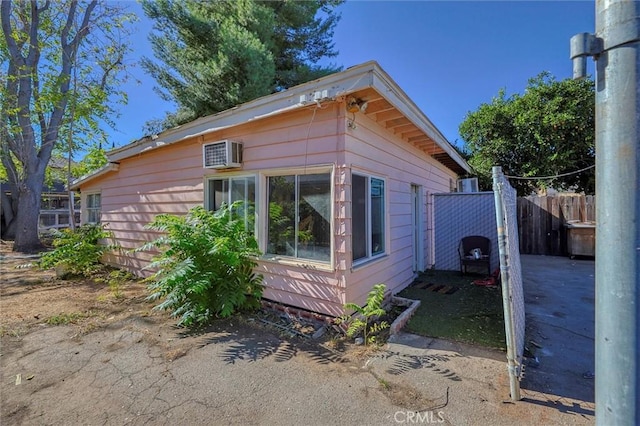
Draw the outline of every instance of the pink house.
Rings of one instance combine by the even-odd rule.
[[[123,248],[133,249],[158,236],[143,228],[159,213],[182,214],[198,204],[214,210],[224,202],[243,200],[255,204],[255,233],[262,253],[257,270],[264,275],[265,299],[323,314],[340,316],[344,302],[363,303],[374,284],[383,282],[393,294],[410,284],[418,272],[434,264],[431,194],[451,191],[459,175],[468,173],[470,168],[430,121],[376,62],[369,62],[326,77],[276,93],[134,142],[109,153],[109,165],[73,183],[82,193],[82,222],[105,222]],[[143,275],[152,254],[123,252],[109,257],[108,262]]]

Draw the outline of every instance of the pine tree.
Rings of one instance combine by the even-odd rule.
[[[334,65],[323,67],[316,64],[325,57],[334,57],[337,53],[332,42],[333,30],[340,17],[334,10],[343,0],[285,1],[268,1],[244,0],[204,2],[195,0],[144,0],[142,4],[145,14],[156,22],[150,39],[156,60],[144,57],[143,66],[156,79],[158,91],[164,99],[177,103],[177,112],[167,114],[162,121],[147,125],[153,131],[181,124],[206,115],[222,111],[242,103],[341,70]]]

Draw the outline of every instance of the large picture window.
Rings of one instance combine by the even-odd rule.
[[[100,223],[101,217],[101,193],[95,193],[93,194],[88,194],[86,197],[86,205],[87,223],[94,224]]]
[[[318,174],[272,176],[268,177],[268,193],[267,246],[266,250],[267,254],[282,255],[320,261],[330,261],[331,237],[331,177],[330,173]]]
[[[385,195],[384,180],[364,175],[352,174],[352,237],[353,259],[354,263],[375,257],[384,254],[386,246],[385,241]]]
[[[222,205],[234,206],[234,210],[239,216],[244,218],[247,229],[253,232],[255,231],[255,196],[256,192],[255,177],[250,176],[247,177],[212,178],[207,181],[207,189],[208,193],[207,200],[207,208],[212,211],[216,211],[220,209]]]

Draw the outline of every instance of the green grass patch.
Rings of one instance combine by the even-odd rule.
[[[90,311],[85,313],[79,312],[66,313],[62,313],[49,317],[45,322],[50,325],[59,325],[74,324],[83,319],[94,315]]]
[[[21,328],[13,329],[8,328],[5,326],[0,326],[0,337],[10,336],[15,338],[19,338],[26,334],[26,329]]]
[[[419,276],[413,284],[401,292],[398,296],[421,300],[421,305],[406,326],[407,331],[425,336],[452,340],[505,350],[506,346],[504,327],[504,320],[501,291],[501,287],[486,287],[474,285],[471,281],[484,277],[470,275],[462,276],[458,271],[427,271]],[[438,291],[432,290],[440,286],[444,286]],[[428,284],[434,284],[430,288],[424,289]]]

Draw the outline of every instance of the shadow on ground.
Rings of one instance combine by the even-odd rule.
[[[199,347],[224,343],[226,348],[219,356],[226,364],[234,364],[241,361],[257,362],[270,357],[277,362],[284,362],[289,361],[301,353],[319,364],[341,363],[346,361],[341,354],[317,343],[312,343],[301,341],[294,343],[270,335],[252,336],[237,334],[237,330],[231,333],[209,328],[206,336],[200,340]]]

